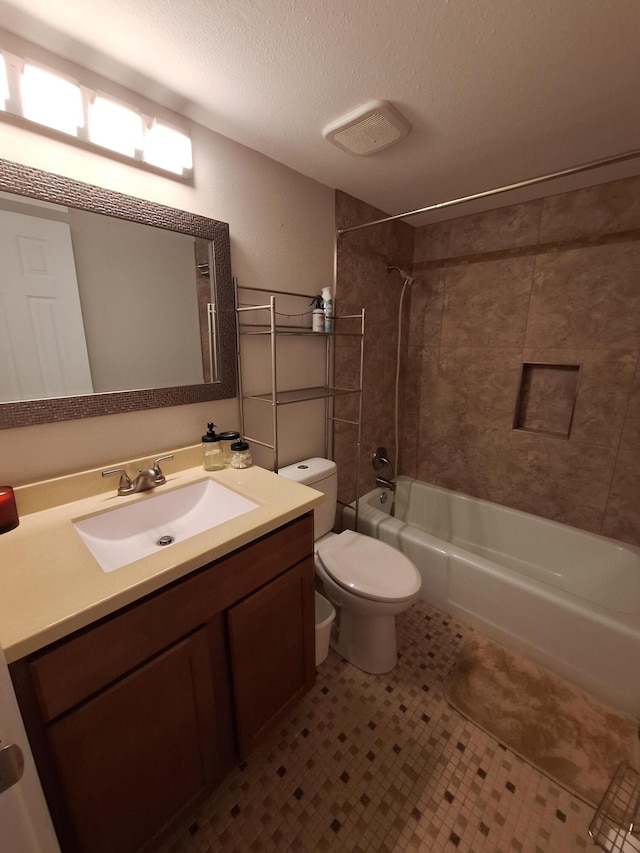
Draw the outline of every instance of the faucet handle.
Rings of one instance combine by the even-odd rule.
[[[165,476],[159,467],[159,463],[163,461],[173,459],[173,454],[169,454],[158,458],[154,461],[153,469],[156,475],[156,483],[159,485],[163,484],[166,480]]]
[[[112,469],[108,470],[102,471],[102,478],[116,474],[120,474],[120,479],[118,487],[118,494],[126,494],[133,489],[132,483],[125,469]]]

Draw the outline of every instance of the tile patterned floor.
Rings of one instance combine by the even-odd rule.
[[[332,651],[317,672],[316,685],[269,743],[231,776],[163,848],[161,853],[243,853],[263,851],[380,851],[384,853],[411,851],[457,851],[469,853],[563,853],[596,849],[587,832],[594,811],[540,774],[448,706],[442,690],[460,649],[473,631],[421,601],[398,619],[399,664],[393,672],[384,676],[369,676],[347,663]]]

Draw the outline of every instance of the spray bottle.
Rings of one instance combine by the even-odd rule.
[[[314,306],[312,313],[312,332],[324,332],[324,318],[323,301],[322,296],[318,295],[313,298],[310,304]]]
[[[324,311],[324,333],[333,332],[334,323],[333,316],[333,303],[331,289],[330,287],[324,287],[322,290],[322,295]]]

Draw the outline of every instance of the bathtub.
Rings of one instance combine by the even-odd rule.
[[[620,709],[640,717],[640,549],[516,510],[402,476],[398,478],[393,513],[390,492],[378,488],[360,499],[358,529],[399,549],[413,561],[422,575],[421,596],[440,609],[479,629],[502,644],[525,654]],[[344,527],[354,527],[354,507],[344,508]]]

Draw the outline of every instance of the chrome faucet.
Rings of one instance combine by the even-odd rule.
[[[383,447],[379,447],[373,457],[372,466],[375,471],[379,471],[386,465],[390,470],[391,478],[387,478],[379,475],[376,476],[376,485],[395,491],[396,486],[395,479],[395,473],[392,465],[388,457],[386,449]]]
[[[132,482],[125,469],[113,469],[102,471],[102,477],[105,477],[116,474],[120,474],[120,478],[118,487],[117,494],[122,496],[153,489],[157,486],[164,484],[167,479],[159,467],[159,463],[173,458],[172,454],[160,457],[156,459],[152,468],[146,469],[140,469],[138,474]]]
[[[395,491],[396,487],[396,483],[393,481],[388,479],[381,476],[376,476],[376,484],[379,486],[390,489],[391,491]]]

